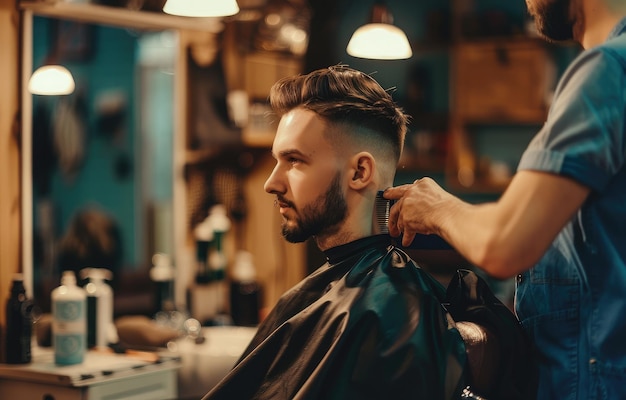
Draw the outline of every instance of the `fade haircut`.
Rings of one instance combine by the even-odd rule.
[[[362,72],[342,65],[317,70],[305,75],[287,77],[280,80],[273,85],[270,92],[270,103],[274,112],[280,117],[291,110],[299,107],[312,111],[330,123],[352,127],[350,135],[364,135],[362,128],[375,134],[377,141],[389,144],[397,163],[401,154],[408,123],[408,117],[394,101],[389,93],[384,89],[370,76]]]

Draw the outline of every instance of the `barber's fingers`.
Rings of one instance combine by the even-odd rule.
[[[390,210],[388,225],[390,234],[394,237],[398,237],[404,229],[403,222],[399,219],[405,219],[402,213],[404,198],[412,191],[416,190],[416,187],[419,180],[415,180],[413,184],[406,184],[395,187],[391,187],[386,189],[383,194],[383,197],[390,200],[396,200]]]
[[[395,200],[395,201],[390,210],[388,225],[390,235],[394,237],[400,236],[403,232],[405,228],[404,223],[407,222],[407,217],[403,213],[403,209],[405,197],[412,191],[415,190],[415,186],[416,181],[412,184],[407,184],[395,187],[389,188],[384,191],[383,197],[388,199]]]
[[[390,235],[394,237],[398,237],[401,233],[401,227],[399,227],[398,222],[399,217],[402,206],[402,200],[399,200],[394,203],[390,209],[389,215],[388,226]]]
[[[387,188],[383,193],[383,197],[386,199],[393,200],[397,200],[399,199],[411,188],[412,184],[407,184],[403,185],[399,185],[401,186]]]
[[[402,245],[405,247],[409,247],[413,241],[416,235],[416,231],[408,229],[403,232],[402,241]]]
[[[411,222],[405,214],[409,210],[403,210],[404,203],[404,199],[400,199],[390,208],[389,223],[389,232],[393,237],[397,237],[403,234],[402,241],[403,246],[408,246],[413,240],[417,231],[411,227]]]
[[[402,215],[403,199],[399,200],[391,207],[389,217],[389,232],[391,236],[396,237],[403,235],[402,240],[402,245],[406,247],[410,245],[414,239],[417,232],[414,228],[411,227],[411,221]]]
[[[384,198],[396,200],[389,213],[389,232],[394,238],[403,235],[402,244],[406,246],[410,245],[421,226],[421,221],[420,213],[424,210],[418,205],[423,194],[423,190],[427,191],[435,185],[435,181],[430,178],[425,177],[414,181],[413,183],[387,189],[384,193]]]
[[[406,184],[394,187],[387,188],[383,193],[383,198],[393,200],[397,200],[407,195],[411,192],[419,191],[421,188],[425,188],[437,183],[431,178],[427,177],[423,177],[414,181],[414,182],[410,184]]]

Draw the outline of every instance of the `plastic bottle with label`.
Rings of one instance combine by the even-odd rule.
[[[115,328],[113,322],[113,289],[104,281],[113,279],[111,271],[103,268],[86,268],[80,271],[81,278],[89,281],[84,287],[87,297],[87,344],[88,348],[106,348],[110,342],[110,337],[113,337],[112,332]]]
[[[6,359],[6,363],[11,364],[25,364],[31,362],[31,345],[32,325],[33,321],[32,314],[34,304],[32,300],[27,298],[22,274],[15,274],[13,278],[11,289],[11,293],[6,305],[6,312],[7,324],[5,348]]]
[[[83,362],[86,350],[86,295],[85,290],[76,285],[76,274],[72,271],[64,271],[61,280],[61,285],[53,290],[51,295],[52,305],[52,313],[53,321],[52,328],[54,355],[56,365],[68,365],[79,364]]]

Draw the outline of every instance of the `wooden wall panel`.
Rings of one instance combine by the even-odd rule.
[[[15,9],[15,0],[0,0],[0,74],[3,78],[0,82],[0,145],[0,324],[4,330],[6,318],[5,313],[5,307],[12,275],[20,269],[20,188],[19,123],[17,117],[19,109],[19,39],[20,23],[19,14]],[[4,357],[2,353],[4,346],[1,347],[0,356]]]

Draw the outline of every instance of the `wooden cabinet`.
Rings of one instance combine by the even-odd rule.
[[[445,182],[450,190],[463,193],[499,194],[506,188],[514,172],[526,142],[538,131],[545,120],[557,79],[558,72],[555,56],[556,47],[530,33],[526,27],[533,24],[527,20],[524,4],[516,6],[479,0],[451,0],[452,42],[450,52],[450,115],[448,149],[445,171]],[[487,143],[497,148],[491,155],[483,154],[477,143],[485,130],[497,133],[497,143]],[[512,146],[519,146],[517,155],[511,156]],[[518,131],[524,131],[524,140],[520,139]]]
[[[454,62],[452,69],[452,79],[454,83],[453,109],[456,116],[466,122],[492,122],[497,121],[525,123],[539,123],[545,118],[550,93],[554,80],[554,65],[544,44],[531,38],[522,40],[473,42],[459,44],[456,48]]]
[[[534,23],[529,20],[525,4],[521,2],[505,2],[490,0],[450,0],[439,4],[438,14],[443,16],[435,30],[447,30],[439,36],[444,40],[435,41],[427,35],[412,34],[411,41],[416,55],[409,61],[406,105],[405,110],[413,117],[399,171],[412,181],[421,175],[429,175],[441,181],[447,189],[459,195],[486,195],[490,198],[499,195],[509,183],[525,147],[545,121],[559,73],[569,60],[574,48],[551,44],[540,38],[533,31]],[[427,25],[429,20],[421,20],[419,16],[414,19],[415,25]],[[427,10],[420,15],[428,15]],[[405,176],[398,179],[404,182]]]
[[[521,37],[508,39],[501,38],[459,43],[453,47],[451,74],[451,112],[449,157],[446,170],[446,182],[453,190],[496,194],[504,190],[516,167],[515,160],[504,161],[492,156],[481,155],[474,144],[481,129],[496,126],[501,135],[515,135],[514,131],[523,125],[529,130],[537,130],[545,120],[556,78],[555,65],[547,44],[538,39]],[[500,149],[500,153],[506,153],[505,149]],[[506,139],[501,142],[507,144]]]

